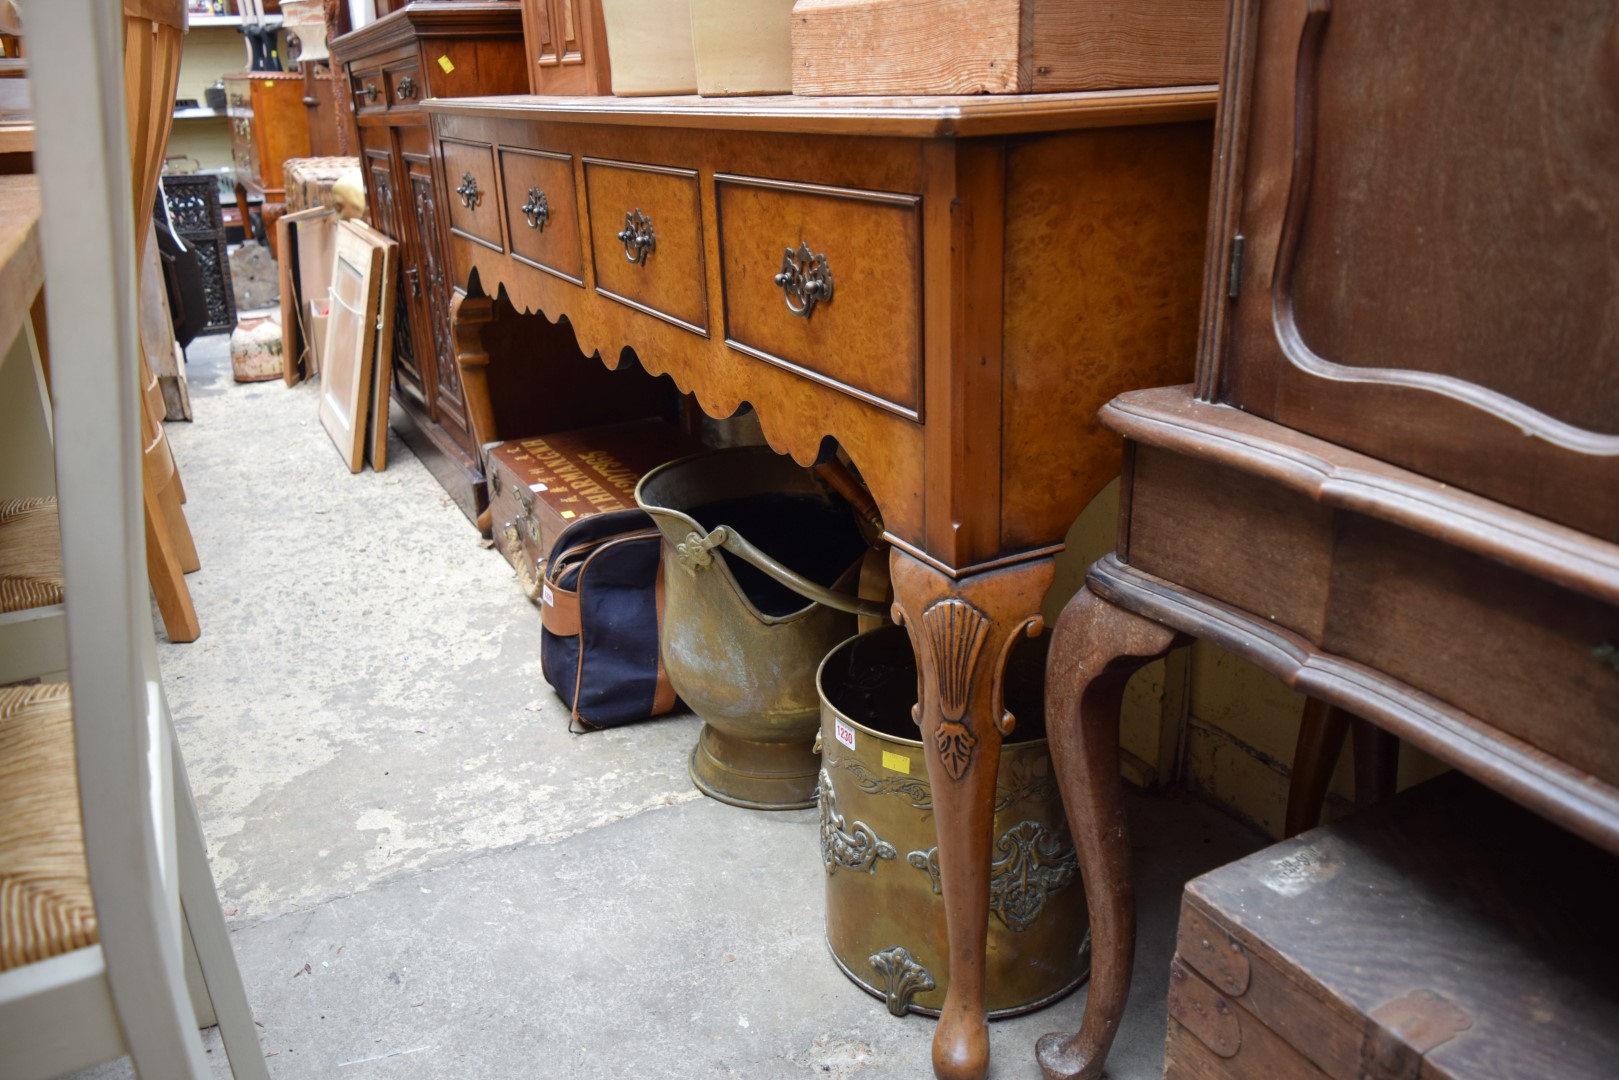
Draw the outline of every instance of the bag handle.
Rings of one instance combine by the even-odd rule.
[[[729,526],[718,526],[704,538],[694,531],[676,548],[682,562],[692,569],[707,565],[711,560],[710,552],[717,547],[722,547],[741,558],[784,586],[805,598],[848,613],[880,618],[888,614],[884,604],[832,591],[784,566],[753,545]]]

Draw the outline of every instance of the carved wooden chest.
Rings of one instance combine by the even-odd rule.
[[[1453,773],[1343,822],[1314,830],[1195,879],[1185,892],[1169,997],[1165,1080],[1253,1077],[1347,1080],[1476,1080],[1493,1077],[1609,1078],[1619,1058],[1619,927],[1611,917],[1619,860]]]

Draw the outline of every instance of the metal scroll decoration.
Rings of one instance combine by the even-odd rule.
[[[1036,922],[1049,897],[1073,882],[1078,872],[1077,854],[1072,846],[1065,845],[1063,837],[1040,822],[1029,820],[1015,825],[997,838],[994,848],[1000,856],[992,861],[990,881],[990,909],[1013,932],[1024,932]],[[907,863],[928,875],[934,894],[941,892],[937,848],[908,852]]]
[[[399,100],[404,101],[415,99],[417,92],[417,88],[413,78],[405,75],[396,86],[396,94]]]
[[[480,194],[476,180],[471,171],[466,171],[463,176],[462,182],[455,190],[464,207],[471,209],[475,207]]]
[[[626,212],[624,229],[617,234],[617,238],[623,243],[626,260],[638,265],[645,265],[647,257],[655,248],[656,242],[652,221],[639,207],[631,212]]]
[[[924,967],[915,961],[904,947],[896,947],[871,955],[868,959],[871,966],[885,984],[885,997],[888,1009],[895,1016],[904,1016],[910,1007],[911,999],[917,994],[931,991],[937,988],[936,980]]]
[[[894,794],[909,800],[913,809],[928,810],[932,808],[930,786],[926,780],[907,776],[880,776],[872,773],[855,757],[840,757],[828,762],[829,767],[842,769],[848,772],[856,786],[863,792],[874,795]]]
[[[825,254],[812,253],[806,242],[801,242],[798,251],[786,248],[782,259],[780,271],[773,280],[783,291],[787,308],[796,316],[809,318],[819,303],[831,303],[834,284]]]
[[[543,229],[548,222],[550,214],[546,193],[537,187],[529,187],[527,195],[527,199],[520,209],[526,218],[528,227],[532,229]]]
[[[819,775],[821,855],[827,874],[834,874],[838,867],[857,872],[874,873],[877,859],[896,859],[897,852],[893,845],[880,839],[866,823],[856,820],[850,828],[844,816],[837,811],[836,800],[829,775],[823,767]]]

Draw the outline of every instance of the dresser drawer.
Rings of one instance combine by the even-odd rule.
[[[370,114],[384,112],[388,105],[388,96],[385,76],[379,67],[362,68],[350,68],[350,84],[355,112],[359,114]]]
[[[910,195],[854,190],[719,174],[715,177],[726,340],[733,348],[914,420],[921,414],[922,327],[920,197]]]
[[[508,232],[513,258],[583,286],[583,262],[573,158],[568,154],[500,147],[499,153]]]
[[[706,337],[708,313],[700,201],[696,170],[595,159],[583,158],[596,289],[599,293]]]
[[[492,146],[486,143],[473,143],[446,139],[439,143],[444,164],[451,232],[503,252]]]
[[[419,108],[421,102],[428,94],[419,64],[414,62],[386,69],[383,73],[386,84],[386,107],[392,110],[411,109]]]

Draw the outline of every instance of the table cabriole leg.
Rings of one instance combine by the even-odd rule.
[[[1040,605],[1055,573],[1050,558],[1034,560],[956,580],[897,549],[891,558],[895,595],[894,617],[907,628],[918,659],[920,701],[912,712],[921,727],[938,831],[941,884],[948,937],[949,987],[933,1043],[934,1072],[942,1080],[979,1080],[988,1068],[989,1048],[985,1004],[985,966],[994,793],[1002,739],[1016,721],[1004,711],[1001,679],[1010,649],[1019,636],[1041,631]]]
[[[1091,925],[1092,955],[1088,997],[1080,1030],[1075,1035],[1049,1034],[1039,1040],[1036,1055],[1046,1080],[1098,1080],[1123,1013],[1129,988],[1135,941],[1135,912],[1128,837],[1119,767],[1119,712],[1125,686],[1137,669],[1189,640],[1175,630],[1105,602],[1086,587],[1067,603],[1056,625],[1047,661],[1046,711],[1052,757],[1079,860]]]

